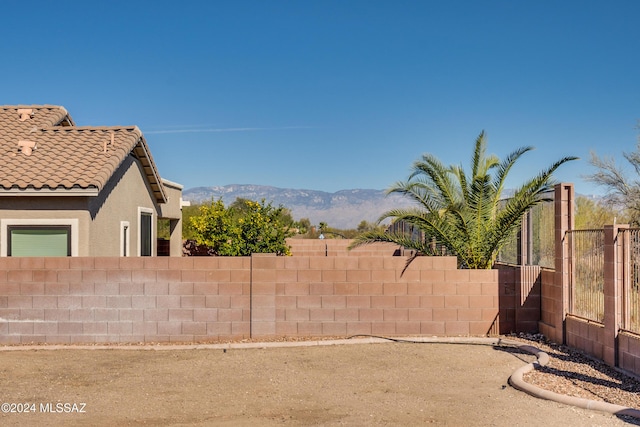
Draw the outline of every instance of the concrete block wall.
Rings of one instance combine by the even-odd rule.
[[[623,369],[638,374],[640,373],[640,339],[637,335],[626,332],[621,332],[618,337],[618,366]]]
[[[498,314],[498,272],[494,270],[457,270],[455,257],[417,257],[405,271],[406,257],[303,257],[253,256],[252,333],[254,337],[275,335],[300,336],[347,336],[361,334],[388,335],[484,335],[491,332]]]
[[[566,318],[566,344],[582,351],[599,359],[604,360],[604,345],[605,341],[604,337],[605,333],[604,327],[602,324],[585,320],[574,316],[568,315]]]
[[[67,258],[0,258],[0,342],[6,344],[29,343],[159,342],[207,340],[218,337],[247,337],[250,332],[250,258],[191,257],[187,258],[158,257],[116,258],[71,257]]]
[[[291,247],[292,256],[385,256],[404,255],[403,251],[397,246],[387,243],[377,243],[363,246],[350,250],[346,249],[354,241],[350,239],[300,239],[292,238],[287,240],[287,244]]]
[[[418,257],[405,269],[406,258],[389,256],[281,257],[270,255],[256,255],[252,257],[54,258],[0,258],[0,343],[187,342],[284,336],[345,336],[359,334],[394,335],[481,335],[499,331],[498,270],[457,270],[454,257]]]

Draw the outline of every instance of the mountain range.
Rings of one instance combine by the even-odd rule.
[[[386,195],[384,190],[364,189],[357,189],[341,190],[334,193],[314,190],[283,188],[259,185],[234,185],[189,188],[183,191],[183,199],[195,203],[221,199],[226,207],[238,198],[269,202],[276,206],[281,205],[290,210],[294,219],[308,218],[312,224],[317,225],[321,222],[325,222],[330,228],[349,229],[356,228],[361,221],[375,222],[382,213],[395,208],[411,206],[409,200],[396,194]]]

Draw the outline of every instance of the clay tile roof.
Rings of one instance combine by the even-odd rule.
[[[136,157],[140,162],[157,201],[162,203],[167,200],[157,169],[142,133],[137,127],[77,127],[66,110],[61,106],[39,105],[0,106],[0,168],[3,172],[0,176],[0,192],[43,191],[62,191],[95,195],[103,188],[116,170],[129,155]]]

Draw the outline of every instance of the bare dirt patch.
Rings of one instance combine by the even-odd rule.
[[[445,425],[543,426],[556,425],[560,419],[565,426],[625,425],[624,421],[613,416],[537,399],[508,386],[508,378],[515,369],[533,360],[532,356],[509,349],[480,345],[386,343],[378,344],[248,349],[154,350],[138,348],[102,350],[67,349],[59,350],[28,350],[0,352],[1,402],[35,404],[34,413],[0,413],[0,425],[181,425],[413,425],[422,424]],[[48,407],[54,411],[63,403],[85,404],[83,413],[71,412],[44,412]]]

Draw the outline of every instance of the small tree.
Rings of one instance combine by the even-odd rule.
[[[593,151],[591,155],[590,163],[597,168],[596,172],[584,178],[594,183],[607,189],[605,200],[609,205],[615,207],[624,215],[628,218],[630,223],[634,225],[640,225],[640,182],[638,179],[630,180],[624,171],[616,164],[614,159],[610,157],[600,157]],[[634,152],[623,152],[623,156],[632,167],[637,175],[640,175],[640,141],[639,141]]]
[[[290,249],[286,244],[286,239],[294,235],[286,221],[286,210],[281,206],[274,208],[271,203],[265,204],[264,199],[260,203],[244,199],[240,199],[227,209],[221,200],[213,201],[208,205],[201,205],[200,210],[200,215],[192,217],[191,221],[195,239],[198,244],[208,246],[214,255],[227,256],[247,256],[253,253],[275,253],[279,255],[290,255]]]

